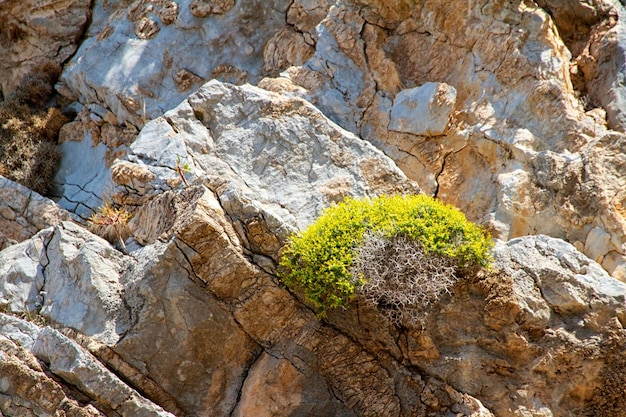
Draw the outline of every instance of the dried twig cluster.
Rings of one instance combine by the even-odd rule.
[[[373,232],[367,232],[362,243],[356,251],[356,257],[351,270],[352,276],[364,279],[366,283],[357,290],[366,300],[374,305],[395,325],[409,325],[417,323],[422,317],[423,313],[430,304],[438,300],[443,293],[449,293],[449,289],[457,281],[455,260],[435,253],[426,253],[422,244],[418,241],[401,234],[388,238]]]

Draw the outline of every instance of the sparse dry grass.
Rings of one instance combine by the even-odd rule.
[[[57,145],[58,130],[68,121],[58,109],[45,107],[46,102],[53,93],[53,85],[60,72],[60,68],[52,63],[38,67],[23,79],[19,89],[8,97],[5,101],[0,101],[0,174],[25,186],[41,194],[46,194],[49,190],[60,159],[60,152]]]

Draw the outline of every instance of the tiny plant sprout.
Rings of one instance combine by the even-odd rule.
[[[185,177],[185,173],[190,172],[190,168],[188,164],[187,163],[183,164],[181,164],[181,162],[180,155],[177,155],[177,161],[176,165],[174,169],[177,173],[186,187],[189,187],[190,185],[186,179]]]

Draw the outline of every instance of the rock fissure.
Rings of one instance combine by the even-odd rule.
[[[35,305],[37,309],[36,313],[38,313],[46,302],[47,289],[46,284],[48,277],[49,272],[48,267],[50,264],[50,260],[48,254],[48,246],[53,239],[56,232],[56,228],[53,228],[51,233],[49,237],[42,237],[43,251],[45,258],[45,263],[41,263],[41,259],[39,261],[42,268],[41,275],[42,273],[42,281],[41,286],[39,290],[39,294],[41,301],[39,302],[39,306]]]
[[[50,202],[0,179],[0,303],[13,313],[33,304],[44,288],[42,313],[58,327],[75,329],[93,340],[72,348],[48,327],[13,319],[0,319],[0,367],[11,370],[0,381],[0,414],[25,415],[72,403],[87,415],[168,415],[156,402],[177,415],[245,416],[310,415],[401,417],[458,414],[474,417],[589,414],[623,417],[623,364],[616,353],[625,336],[617,330],[624,317],[625,285],[610,277],[626,278],[625,227],[621,148],[625,123],[624,52],[624,6],[612,0],[538,0],[539,6],[492,1],[454,3],[434,0],[414,5],[385,0],[243,2],[191,0],[105,4],[24,0],[0,4],[0,89],[5,98],[21,87],[24,75],[47,59],[65,67],[59,80],[57,104],[78,115],[75,123],[61,130],[62,168],[55,180],[61,202],[85,218],[104,200],[134,207],[132,257],[124,257],[79,225],[66,223],[50,232],[46,229],[70,218]],[[387,327],[378,311],[358,304],[331,313],[322,321],[275,277],[280,250],[290,233],[304,229],[331,203],[349,197],[415,193],[421,190],[459,207],[471,220],[482,221],[498,238],[494,252],[497,273],[458,287],[424,316],[419,329]],[[178,151],[193,167],[191,187],[181,188],[174,169]],[[61,377],[41,371],[26,378],[29,351],[36,351]],[[31,384],[53,381],[71,394],[56,396],[57,389],[30,389]],[[104,400],[97,402],[79,392],[73,384]],[[143,126],[139,135],[114,127]],[[2,337],[24,350],[19,356]],[[89,364],[91,375],[73,363]]]

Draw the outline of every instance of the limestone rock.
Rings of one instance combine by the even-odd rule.
[[[599,219],[616,217],[615,206],[606,198],[621,176],[577,175],[576,169],[593,171],[591,167],[605,158],[617,164],[607,170],[618,171],[619,163],[600,150],[589,159],[589,144],[621,136],[607,132],[607,122],[589,108],[604,106],[609,127],[620,130],[622,57],[623,7],[615,2],[545,1],[537,2],[544,8],[515,3],[466,3],[461,8],[446,2],[431,2],[413,7],[386,1],[364,4],[358,1],[342,1],[332,8],[318,26],[314,55],[302,65],[291,67],[280,75],[281,81],[263,81],[262,85],[290,96],[304,96],[335,122],[378,146],[427,192],[462,209],[470,219],[486,224],[494,234],[504,240],[538,232],[582,243],[581,250],[598,259],[618,277],[623,276],[623,251],[612,244],[584,246],[588,232],[596,227],[607,231],[612,242],[624,241],[625,222],[604,222]],[[442,112],[440,122],[433,133],[418,124],[421,117],[400,114],[407,93],[430,83],[453,85],[457,95]],[[536,171],[536,162],[546,154],[559,161],[552,171]],[[547,186],[544,175],[549,176],[557,187]]]
[[[141,271],[140,279],[126,289],[126,300],[135,323],[113,348],[120,357],[155,383],[173,399],[184,415],[228,415],[236,405],[239,391],[248,369],[259,354],[260,348],[241,328],[220,300],[203,289],[178,246],[184,247],[184,243],[171,242],[167,245],[154,245],[143,249],[135,255],[142,261],[137,271]]]
[[[598,264],[587,258],[566,242],[544,236],[520,238],[498,243],[495,249],[497,274],[459,286],[451,298],[429,314],[418,337],[409,335],[409,356],[414,364],[432,373],[449,376],[447,380],[456,390],[478,397],[484,405],[496,415],[501,416],[549,414],[555,416],[605,413],[623,415],[624,400],[615,397],[616,387],[622,384],[614,375],[623,373],[625,363],[620,353],[626,341],[624,333],[626,285],[610,277]],[[609,401],[600,398],[610,392]],[[472,301],[472,294],[479,296]]]
[[[0,273],[3,283],[0,293],[0,308],[4,311],[14,313],[36,314],[41,308],[43,301],[43,290],[45,278],[44,271],[49,262],[46,252],[46,248],[52,237],[53,229],[49,228],[41,231],[32,238],[0,251]]]
[[[456,91],[453,87],[443,83],[426,83],[419,87],[402,91],[397,94],[390,112],[389,130],[425,136],[436,136],[444,134],[447,125],[456,100]]]
[[[56,415],[61,409],[69,416],[85,417],[107,415],[100,410],[114,411],[119,415],[154,416],[168,417],[172,415],[144,398],[117,377],[77,344],[50,327],[41,328],[31,323],[0,313],[0,367],[2,374],[0,381],[0,412],[10,415]],[[94,404],[85,404],[86,399]],[[56,377],[51,377],[49,373],[54,373]]]
[[[239,82],[257,82],[262,72],[264,47],[270,38],[285,28],[285,12],[291,1],[284,0],[262,1],[249,1],[235,4],[233,0],[184,0],[173,3],[142,0],[129,5],[124,3],[94,7],[92,18],[94,22],[74,59],[70,61],[61,77],[58,91],[67,98],[85,105],[98,104],[112,112],[120,124],[127,122],[140,127],[148,120],[157,117],[174,107],[191,92],[189,87],[198,80],[219,77],[218,72],[226,65],[247,75]]]
[[[190,182],[202,182],[217,194],[221,205],[233,221],[244,244],[252,252],[274,257],[289,233],[310,223],[324,207],[347,196],[370,196],[385,193],[419,192],[417,185],[406,178],[389,159],[372,146],[332,123],[307,102],[297,98],[290,99],[249,85],[239,87],[212,80],[174,109],[146,125],[130,148],[128,160],[157,177],[154,189],[165,189],[168,184],[182,186],[175,169],[177,163],[189,163],[191,172],[185,174]],[[116,193],[115,198],[124,199],[126,187],[122,194]],[[302,191],[307,189],[307,197],[303,198]]]
[[[54,203],[0,180],[0,310],[34,321],[0,314],[0,413],[8,415],[151,415],[254,415],[425,416],[625,415],[626,286],[611,277],[626,277],[626,136],[623,132],[623,6],[611,0],[428,2],[377,0],[286,0],[258,1],[206,0],[109,2],[96,0],[88,7],[65,1],[34,10],[31,3],[4,2],[0,8],[24,17],[0,26],[0,43],[8,52],[0,61],[12,63],[0,81],[5,95],[27,69],[39,63],[38,44],[46,59],[66,63],[85,15],[90,17],[84,41],[68,62],[57,87],[60,102],[78,116],[60,132],[63,160],[55,181],[55,199],[81,224],[105,201],[122,205],[132,212],[128,255],[74,223]],[[389,324],[376,308],[354,300],[348,309],[332,311],[321,321],[298,295],[286,290],[275,277],[280,251],[291,233],[306,227],[325,207],[345,197],[417,192],[421,189],[455,205],[503,239],[495,244],[495,269],[464,278],[424,315],[421,326],[401,329]]]
[[[333,401],[332,394],[316,374],[310,369],[303,369],[301,364],[297,367],[286,359],[278,359],[266,353],[257,360],[249,372],[241,393],[241,398],[233,416],[276,416],[300,414],[311,415],[353,416],[356,415],[346,407]]]
[[[32,69],[50,61],[60,65],[72,57],[78,47],[81,36],[89,19],[90,7],[88,2],[73,0],[57,1],[53,0],[33,1],[3,1],[0,5],[0,58],[0,99],[7,96],[16,90],[23,76],[29,73]]]
[[[58,224],[65,220],[69,220],[69,213],[62,209],[51,200],[42,196],[35,192],[12,181],[0,176],[0,250],[12,244],[23,241],[32,236],[41,229]]]
[[[53,415],[60,410],[64,410],[66,416],[87,417],[100,417],[104,415],[91,405],[82,405],[76,400],[68,397],[60,384],[45,374],[34,355],[8,339],[0,337],[0,369],[2,373],[0,380],[0,414],[13,416],[28,415]]]
[[[99,105],[93,105],[82,108],[74,121],[64,126],[59,135],[63,157],[55,177],[53,194],[59,205],[75,215],[78,220],[86,221],[103,203],[102,198],[105,193],[105,187],[111,177],[129,187],[137,186],[141,189],[149,179],[141,174],[119,168],[116,173],[111,173],[111,167],[118,159],[126,154],[126,150],[137,134],[137,130],[129,124],[119,125],[114,114]]]
[[[82,350],[79,345],[51,328],[46,327],[40,331],[32,350],[35,355],[46,364],[50,371],[61,378],[66,382],[78,388],[81,392],[94,399],[100,407],[113,409],[121,415],[152,416],[172,417],[172,415],[144,398],[125,384],[115,375],[109,371],[98,361]]]
[[[285,410],[343,415],[445,415],[450,412],[478,416],[550,413],[554,416],[568,416],[581,410],[593,414],[624,410],[622,391],[626,362],[623,358],[626,287],[568,243],[544,236],[526,237],[496,244],[494,271],[466,278],[426,314],[421,328],[399,329],[387,324],[377,310],[356,305],[329,314],[327,325],[275,281],[245,246],[217,192],[200,185],[157,195],[140,209],[172,217],[145,239],[146,247],[132,249],[132,258],[115,253],[107,244],[73,225],[58,226],[45,247],[49,263],[43,271],[45,289],[54,282],[54,263],[79,273],[62,281],[94,283],[100,270],[124,285],[123,293],[111,284],[108,308],[97,308],[103,298],[87,285],[67,285],[65,299],[91,300],[92,322],[110,323],[106,328],[124,332],[113,339],[60,313],[54,321],[58,325],[87,330],[110,348],[93,348],[114,368],[168,406],[185,414],[240,415],[257,412],[275,415]],[[80,359],[83,346],[92,346],[88,339],[77,344],[51,330],[21,325],[0,332],[33,352],[59,377],[79,388],[81,392],[122,411],[127,391],[93,359]],[[33,244],[53,232],[49,229],[19,245]],[[133,406],[152,410],[154,406],[139,398]],[[116,311],[119,299],[131,318]],[[37,275],[22,273],[23,282]],[[81,274],[78,266],[95,269]],[[88,382],[102,381],[98,390]],[[4,257],[15,246],[0,253]]]
[[[610,129],[626,132],[626,121],[625,106],[626,92],[623,85],[618,80],[625,75],[626,67],[625,62],[626,30],[624,19],[626,12],[622,6],[614,2],[600,0],[588,3],[573,0],[564,2],[549,0],[543,0],[536,2],[550,13],[573,57],[570,69],[573,84],[588,108],[601,107],[606,111],[605,119]]]
[[[130,325],[131,318],[123,300],[124,286],[124,274],[132,264],[131,260],[123,256],[106,241],[86,231],[73,223],[66,222],[55,229],[46,247],[46,256],[49,260],[45,265],[44,280],[39,290],[42,295],[40,314],[50,320],[61,323],[110,344],[115,343]]]

